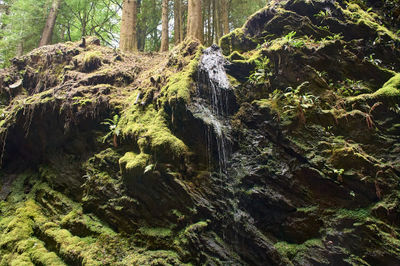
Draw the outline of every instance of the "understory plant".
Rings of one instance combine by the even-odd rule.
[[[250,75],[249,78],[249,82],[253,84],[254,85],[261,85],[265,83],[266,79],[270,74],[268,71],[270,61],[268,58],[264,57],[265,58],[261,58],[257,59],[254,61],[256,66],[254,70]]]
[[[117,138],[120,134],[120,128],[118,127],[118,123],[120,118],[117,114],[115,115],[114,115],[112,119],[107,119],[103,122],[100,124],[108,126],[109,130],[109,132],[102,138],[104,144],[112,135],[113,141],[114,148],[118,146],[117,139]]]
[[[279,107],[283,115],[287,115],[291,117],[297,117],[300,123],[301,124],[305,124],[305,114],[306,110],[313,109],[319,101],[319,97],[307,92],[303,93],[302,91],[310,82],[305,82],[294,89],[291,87],[289,87],[284,91],[276,90],[272,93],[270,97],[271,101],[275,103],[274,105]]]
[[[296,39],[293,37],[296,35],[296,31],[292,31],[283,37],[283,38],[287,43],[290,47],[299,48],[304,46],[305,44],[304,40]],[[288,47],[284,47],[287,49],[288,49]]]

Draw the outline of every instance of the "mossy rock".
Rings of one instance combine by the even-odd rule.
[[[353,97],[347,99],[348,103],[371,101],[382,101],[396,103],[400,98],[400,74],[398,73],[389,80],[379,89],[373,93],[369,94],[363,94]]]
[[[121,171],[125,179],[128,178],[139,178],[143,176],[145,171],[146,166],[148,166],[150,162],[151,156],[147,154],[144,153],[136,154],[132,152],[127,152],[119,161]]]
[[[102,64],[103,56],[102,52],[97,50],[90,50],[81,54],[76,57],[79,62],[81,66],[81,71],[84,72],[89,73],[100,68]]]

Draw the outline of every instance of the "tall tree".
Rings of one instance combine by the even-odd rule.
[[[213,9],[213,18],[215,37],[214,43],[218,43],[218,41],[222,36],[221,19],[221,8],[220,1],[222,0],[214,0],[213,3],[214,8]]]
[[[182,16],[181,12],[182,8],[182,0],[174,0],[174,41],[175,45],[179,44],[182,40],[181,39],[180,33],[181,31],[181,27],[183,27],[182,22]]]
[[[52,5],[49,12],[45,26],[43,30],[39,44],[39,47],[50,44],[52,39],[53,33],[54,28],[58,13],[62,0],[52,0]]]
[[[137,51],[137,32],[136,28],[137,20],[137,0],[123,0],[122,18],[120,36],[120,50],[127,52],[133,52]]]
[[[162,28],[161,43],[160,52],[163,52],[168,51],[169,47],[169,39],[168,20],[168,0],[162,0]]]
[[[201,42],[203,42],[203,33],[204,29],[203,29],[202,8],[202,0],[189,0],[188,3],[188,17],[187,36],[190,38],[194,38],[200,41]]]
[[[120,27],[116,21],[120,21],[121,6],[118,0],[64,0],[63,4],[60,10],[55,31],[58,31],[58,34],[54,34],[55,41],[76,41],[87,35],[96,36],[101,40],[103,44],[110,46],[115,47],[118,42],[120,31]],[[60,38],[62,36],[65,38]]]
[[[222,31],[223,35],[225,35],[229,33],[229,0],[221,0],[222,2],[221,8],[222,26]]]

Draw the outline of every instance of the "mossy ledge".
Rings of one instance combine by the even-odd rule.
[[[206,116],[208,123],[196,111],[211,107],[203,82],[209,85],[201,72],[203,47],[197,41],[187,40],[168,53],[130,54],[97,45],[94,38],[84,48],[73,42],[43,47],[14,60],[11,67],[0,71],[0,140],[2,168],[0,172],[0,265],[400,265],[400,207],[399,179],[400,125],[399,88],[400,56],[397,28],[388,26],[385,7],[369,10],[371,1],[325,1],[291,0],[274,1],[251,17],[244,26],[224,37],[220,43],[228,61],[224,65],[232,86],[229,90],[236,106],[225,116]],[[230,149],[226,172],[217,170],[218,140],[224,134]],[[220,52],[214,46],[211,52]]]

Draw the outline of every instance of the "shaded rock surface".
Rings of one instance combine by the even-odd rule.
[[[40,48],[23,57],[14,59],[11,68],[0,71],[0,145],[1,149],[0,204],[0,265],[352,265],[400,265],[400,54],[396,5],[385,1],[321,1],[275,1],[252,16],[244,26],[221,39],[220,45],[205,49],[195,42],[186,40],[168,55],[151,54],[130,55],[99,46],[95,39],[88,39],[86,47],[80,47],[78,43],[68,43]]]

